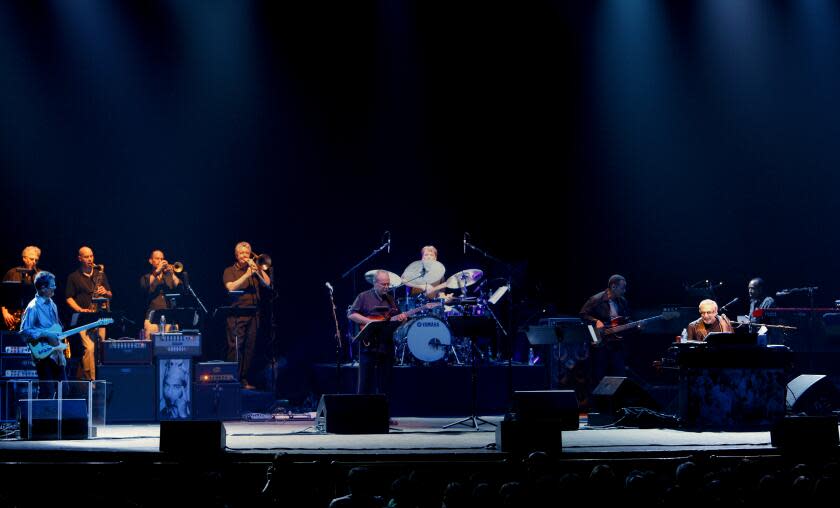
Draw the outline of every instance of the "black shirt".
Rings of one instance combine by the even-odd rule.
[[[27,272],[20,272],[19,269],[26,270],[26,268],[22,266],[8,270],[3,278],[3,282],[9,282],[18,283],[30,287],[34,285],[34,274]],[[20,288],[20,301],[15,305],[11,301],[7,307],[9,311],[21,310],[25,308],[28,302],[32,297],[32,292],[35,289],[31,289]],[[36,273],[41,271],[37,268],[36,268]]]
[[[73,298],[78,305],[82,308],[92,308],[92,296],[96,289],[96,286],[92,278],[94,271],[91,276],[85,275],[81,268],[69,274],[65,291],[65,298]],[[104,272],[99,272],[101,279],[101,284],[106,290],[111,291],[107,276]]]
[[[161,282],[156,278],[154,284],[149,283],[152,272],[150,272],[141,277],[140,284],[144,294],[146,305],[146,315],[148,316],[149,311],[168,308],[168,303],[164,295],[177,287],[171,275],[164,275]]]
[[[366,317],[387,317],[398,314],[399,311],[390,293],[386,293],[381,297],[377,294],[375,288],[359,293],[348,312],[348,316],[353,313],[358,313]]]
[[[259,299],[259,283],[257,279],[258,275],[254,274],[248,278],[245,285],[237,290],[245,291],[230,305],[234,307],[253,306],[258,305]],[[240,268],[235,264],[225,269],[223,276],[223,281],[225,284],[238,280],[247,270],[247,264],[244,268]]]
[[[388,318],[399,313],[399,311],[390,293],[386,293],[381,298],[376,292],[375,287],[359,294],[348,311],[348,316],[353,313],[358,313],[368,318],[379,317]],[[374,339],[374,344],[366,345],[367,351],[377,351],[381,353],[393,352],[393,335],[390,333],[384,333]]]

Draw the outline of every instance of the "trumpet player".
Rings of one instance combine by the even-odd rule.
[[[246,389],[254,388],[248,381],[248,374],[254,354],[259,323],[259,315],[257,309],[259,302],[259,285],[270,287],[271,283],[269,276],[254,260],[250,244],[246,242],[240,242],[235,247],[235,263],[223,271],[223,282],[227,291],[242,291],[231,304],[232,307],[253,307],[253,313],[243,312],[239,315],[231,314],[226,318],[227,346],[227,362],[239,361],[239,375],[242,386]]]
[[[163,251],[157,249],[152,251],[148,260],[152,270],[140,278],[140,285],[145,298],[146,308],[144,319],[144,329],[146,337],[150,338],[152,333],[160,333],[159,324],[150,322],[150,314],[155,310],[168,309],[168,303],[165,297],[166,293],[180,288],[181,281],[176,272],[176,267],[166,260]],[[165,332],[171,331],[172,323],[165,325]]]
[[[84,246],[78,250],[79,268],[68,276],[65,293],[66,302],[75,313],[96,312],[98,309],[92,298],[112,298],[112,292],[103,266],[94,264],[94,254],[91,248]],[[94,338],[98,335],[100,339],[104,340],[106,336],[105,327],[79,332],[84,351],[78,369],[77,378],[83,380],[95,380],[95,345]]]

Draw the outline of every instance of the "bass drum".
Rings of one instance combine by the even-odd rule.
[[[394,333],[395,344],[406,346],[413,356],[424,362],[434,362],[442,359],[452,344],[451,332],[445,322],[437,317],[429,316],[409,320],[398,328]]]

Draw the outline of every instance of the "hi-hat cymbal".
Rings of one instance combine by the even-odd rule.
[[[409,264],[403,273],[402,279],[406,286],[417,288],[423,288],[442,279],[445,273],[445,268],[443,264],[434,260],[419,260]]]
[[[381,270],[389,274],[390,282],[390,288],[393,289],[402,286],[402,281],[400,277],[396,273],[385,270]],[[380,270],[375,269],[369,271],[365,273],[365,279],[371,284],[375,284],[375,279],[376,273]]]
[[[446,288],[451,289],[458,289],[472,285],[479,281],[483,276],[483,271],[476,269],[468,269],[456,273],[449,277],[446,282]]]

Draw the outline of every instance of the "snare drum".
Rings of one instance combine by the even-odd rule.
[[[445,322],[437,317],[425,316],[407,321],[394,332],[394,339],[397,347],[408,348],[412,355],[419,360],[426,362],[433,362],[443,359],[452,342],[451,332]]]

